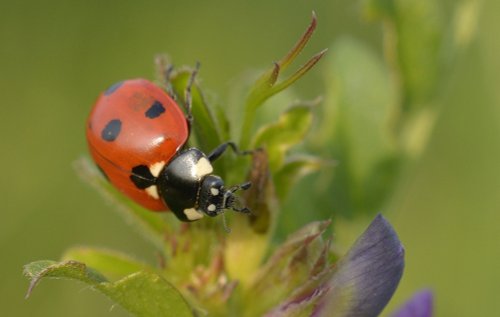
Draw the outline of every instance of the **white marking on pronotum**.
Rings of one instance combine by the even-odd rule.
[[[155,199],[159,199],[159,197],[158,190],[156,185],[152,185],[148,187],[144,190],[148,193],[148,195]]]
[[[154,177],[158,177],[161,171],[165,165],[165,161],[159,161],[161,162],[157,162],[151,165],[150,166],[149,168],[151,173]]]
[[[216,206],[214,204],[210,204],[207,208],[207,210],[212,212],[216,210]]]
[[[197,220],[203,218],[204,215],[195,209],[194,208],[190,208],[188,209],[184,209],[184,214],[186,215],[187,219],[192,221]]]
[[[194,171],[196,177],[201,179],[203,177],[213,172],[213,168],[211,164],[207,158],[203,157],[201,157],[196,164]]]
[[[212,195],[215,196],[217,196],[219,193],[219,189],[215,188],[211,188],[210,190]]]

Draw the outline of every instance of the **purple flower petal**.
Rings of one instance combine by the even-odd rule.
[[[312,316],[342,317],[347,316],[365,317],[378,316],[392,296],[402,276],[404,265],[404,250],[393,228],[381,215],[377,215],[365,232],[361,235],[346,255],[339,261],[337,269],[329,283],[330,291],[318,304]]]
[[[433,307],[433,293],[429,290],[424,290],[417,293],[400,308],[392,317],[432,317]]]

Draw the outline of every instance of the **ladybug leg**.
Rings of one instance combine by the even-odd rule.
[[[238,201],[240,200],[235,199],[233,195],[236,191],[249,189],[251,187],[251,183],[250,182],[246,182],[241,184],[232,186],[225,192],[224,197],[224,203],[227,208],[231,208],[233,210],[237,212],[249,214],[252,213],[250,209],[244,206],[238,206],[240,202]],[[225,202],[230,201],[229,205]]]
[[[194,69],[193,72],[192,72],[185,90],[185,101],[184,105],[186,112],[186,119],[188,123],[188,130],[191,131],[192,121],[193,123],[192,106],[192,87],[194,83],[195,79],[200,67],[200,63],[198,62],[197,61]]]
[[[174,65],[169,63],[167,56],[163,55],[157,55],[155,59],[156,68],[158,73],[158,78],[162,83],[166,91],[169,95],[174,101],[178,100],[177,96],[174,91],[171,82],[171,76],[174,69]]]
[[[246,214],[252,214],[251,210],[247,207],[243,206],[238,206],[241,202],[232,195],[239,190],[248,190],[251,186],[251,182],[246,182],[241,184],[230,187],[224,194],[223,200],[224,200],[223,204],[226,208],[230,208],[234,211]],[[229,234],[232,230],[227,226],[227,222],[225,217],[225,213],[222,211],[221,213],[224,230]]]
[[[165,85],[167,93],[171,96],[174,101],[177,100],[177,97],[173,89],[173,87],[170,80],[171,76],[172,73],[174,69],[174,65],[173,64],[169,64],[165,70],[164,73],[165,81]]]
[[[230,148],[231,147],[234,152],[238,155],[247,155],[252,154],[255,152],[250,150],[245,151],[241,151],[234,142],[228,141],[230,142],[227,142],[223,143],[213,150],[208,156],[209,161],[212,162],[216,160],[225,152],[229,145]]]

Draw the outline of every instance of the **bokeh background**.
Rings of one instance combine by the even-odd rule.
[[[202,63],[201,79],[204,86],[224,104],[227,100],[231,83],[245,71],[265,68],[284,54],[308,24],[312,9],[318,13],[319,27],[302,58],[335,44],[339,38],[353,38],[367,46],[381,58],[383,54],[382,24],[365,21],[361,1],[293,1],[287,0],[265,1],[94,1],[10,1],[0,0],[0,161],[2,168],[0,195],[2,204],[0,224],[0,316],[126,316],[125,312],[102,296],[75,282],[44,280],[28,300],[23,299],[29,282],[22,275],[22,265],[40,259],[58,259],[64,250],[73,245],[108,246],[154,261],[156,252],[121,220],[94,190],[79,180],[71,164],[87,152],[83,128],[88,111],[99,92],[112,83],[127,78],[141,77],[154,78],[153,57],[158,52],[168,52],[176,65]],[[418,289],[429,287],[435,291],[437,316],[495,316],[500,315],[500,132],[500,58],[500,48],[498,38],[500,7],[497,1],[450,0],[441,2],[445,25],[452,22],[452,13],[458,4],[470,4],[477,13],[477,29],[469,45],[453,61],[447,81],[439,83],[442,94],[439,115],[424,150],[399,179],[395,190],[382,211],[394,226],[406,248],[407,267],[400,285],[386,312],[394,309]],[[328,216],[318,202],[303,197],[302,203],[309,207],[299,215],[283,212],[278,240],[305,221]],[[325,92],[326,62],[322,62],[293,88],[303,99],[310,99]],[[339,244],[348,245],[370,219],[366,217],[336,218]]]

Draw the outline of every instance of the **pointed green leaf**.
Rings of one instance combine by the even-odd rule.
[[[288,52],[286,56],[280,60],[278,64],[280,65],[282,70],[285,70],[295,59],[300,53],[306,45],[313,34],[317,26],[317,17],[315,12],[313,10],[310,24],[304,33],[292,49]]]
[[[314,11],[312,21],[306,31],[285,57],[281,59],[278,63],[274,63],[274,67],[266,72],[256,81],[247,98],[245,106],[244,120],[241,128],[240,141],[241,146],[246,148],[250,142],[253,130],[256,110],[268,99],[272,96],[287,88],[310,70],[322,57],[326,51],[325,49],[311,58],[293,74],[286,79],[279,83],[276,83],[279,75],[282,70],[287,68],[295,59],[305,46],[314,32],[317,23]]]
[[[145,271],[141,271],[127,276],[122,279],[112,283],[107,281],[101,274],[88,267],[82,263],[74,261],[57,262],[49,261],[38,261],[26,265],[24,272],[31,280],[31,284],[28,293],[28,297],[36,285],[42,278],[69,279],[76,280],[84,283],[105,295],[113,301],[121,306],[135,316],[151,317],[188,316],[193,316],[191,309],[178,291],[159,275]]]
[[[281,115],[278,122],[262,127],[254,138],[252,148],[265,148],[269,156],[269,163],[272,171],[277,171],[284,163],[285,155],[290,148],[303,140],[311,125],[312,121],[311,104],[297,104]]]
[[[261,96],[275,84],[277,80],[281,70],[279,63],[273,63],[273,67],[268,70],[261,75],[255,82],[249,94],[248,99],[252,101],[248,103],[251,103],[257,105],[259,104],[258,99],[261,99],[260,95]]]
[[[115,280],[139,271],[144,270],[154,271],[154,269],[145,263],[137,260],[124,253],[112,250],[99,248],[81,247],[75,247],[66,251],[62,257],[62,259],[67,261],[70,260],[81,262],[97,270],[110,279]]]
[[[129,199],[125,197],[110,184],[90,161],[87,157],[83,157],[74,162],[74,167],[80,177],[94,188],[98,190],[100,194],[110,202],[121,215],[125,218],[126,222],[138,229],[142,235],[156,246],[159,250],[163,250],[163,236],[172,229],[172,225],[163,218],[159,213],[155,213],[145,209],[136,204]],[[172,215],[168,215],[173,223],[175,220]]]
[[[312,19],[310,24],[304,33],[290,51],[279,62],[275,62],[273,68],[270,69],[258,78],[254,84],[253,88],[249,95],[249,100],[254,100],[251,103],[257,104],[262,103],[257,99],[265,99],[264,95],[276,82],[281,71],[285,70],[291,64],[304,48],[308,42],[315,30],[317,25],[317,19],[314,10],[312,14]]]
[[[30,296],[35,286],[39,283],[42,278],[61,278],[78,280],[90,285],[95,285],[107,282],[106,278],[92,269],[87,268],[85,264],[74,261],[56,262],[54,261],[44,260],[27,264],[24,268],[24,273],[31,281],[26,297]]]
[[[327,49],[325,49],[315,55],[303,65],[294,73],[286,79],[270,88],[266,93],[261,96],[265,100],[287,88],[290,86],[304,75],[311,69],[312,69],[317,62],[322,58],[327,51]]]

